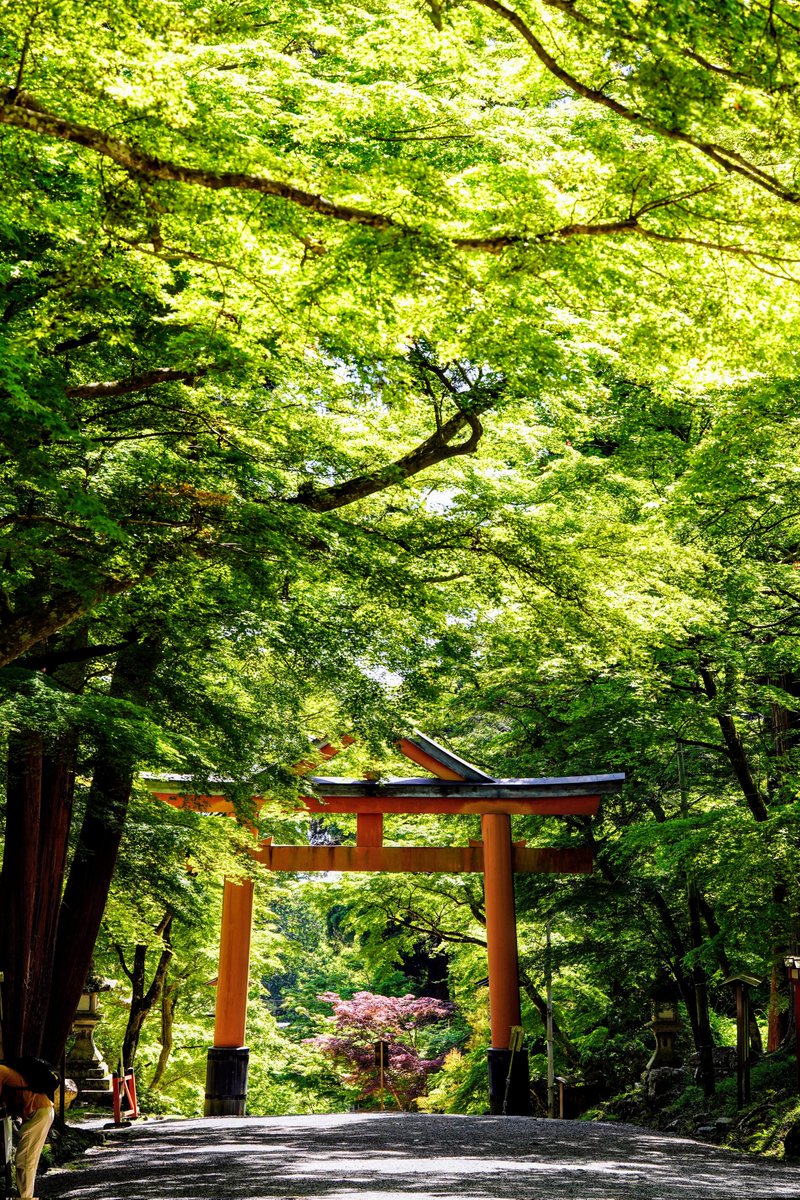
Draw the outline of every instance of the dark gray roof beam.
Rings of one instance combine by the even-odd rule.
[[[387,781],[311,776],[307,778],[317,795],[336,797],[396,797],[474,799],[488,800],[510,798],[532,798],[548,796],[570,796],[610,794],[619,791],[625,779],[624,773],[556,778],[476,781],[471,780],[455,781],[426,778],[392,779]]]

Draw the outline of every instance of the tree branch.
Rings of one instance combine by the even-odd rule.
[[[131,982],[133,981],[133,973],[128,967],[125,961],[123,948],[121,944],[117,942],[113,942],[112,944],[124,973]]]
[[[365,474],[321,490],[315,490],[313,486],[301,488],[297,495],[286,502],[300,505],[314,512],[328,512],[350,504],[390,487],[401,483],[432,466],[453,457],[474,453],[482,436],[483,428],[478,416],[473,412],[459,411],[442,424],[437,431],[407,454],[370,474]],[[467,425],[471,431],[468,440],[451,445],[451,439]]]
[[[151,575],[154,568],[147,568],[138,578],[108,579],[99,587],[90,592],[67,590],[57,593],[36,610],[16,616],[0,624],[0,668],[14,661],[42,639],[60,631],[92,609],[101,601],[126,592]]]
[[[725,746],[701,740],[679,737],[674,740],[682,745],[688,745],[708,749],[727,756],[727,750]]]
[[[545,243],[577,236],[598,236],[638,231],[636,217],[629,217],[621,220],[591,224],[581,223],[572,223],[557,229],[531,234],[512,234],[487,237],[465,237],[454,239],[454,245],[460,249],[496,254],[512,246],[525,246]]]
[[[556,229],[528,234],[512,234],[454,239],[453,244],[459,249],[499,255],[506,249],[516,246],[524,248],[579,237],[630,235],[665,244],[684,245],[752,260],[758,265],[759,260],[776,264],[797,263],[799,259],[758,250],[738,243],[716,242],[683,234],[668,234],[647,228],[638,217],[656,208],[678,203],[684,196],[676,196],[646,205],[639,212],[619,220],[590,223],[572,223]],[[474,0],[477,4],[483,0]]]
[[[126,380],[93,383],[67,388],[64,394],[70,398],[103,399],[116,397],[144,390],[165,382],[185,382],[191,384],[197,379],[208,373],[210,367],[197,367],[190,371],[167,368],[159,368],[131,377]]]
[[[170,962],[173,954],[173,950],[170,939],[173,916],[171,912],[167,911],[155,931],[156,935],[162,938],[162,949],[156,969],[151,984],[143,998],[143,1006],[148,1012],[160,997]]]
[[[253,191],[289,201],[321,216],[383,231],[403,228],[394,218],[384,213],[339,204],[284,182],[245,172],[221,172],[178,164],[146,153],[97,128],[61,118],[45,110],[31,95],[21,92],[15,97],[9,92],[0,104],[0,122],[32,133],[75,143],[111,160],[132,173],[171,182],[185,183],[214,190],[227,189]],[[679,130],[663,127],[603,93],[581,83],[558,65],[519,16],[495,0],[470,0],[502,16],[519,31],[549,71],[579,95],[605,107],[625,119],[698,150],[728,172],[735,172],[792,204],[800,201],[800,194],[785,190],[777,179],[735,153],[712,143],[701,142]],[[559,229],[539,233],[453,238],[451,244],[460,249],[496,254],[511,246],[545,243],[577,236],[598,236],[631,233],[654,240],[693,245],[766,260],[775,257],[741,246],[709,243],[685,237],[667,235],[643,228],[633,215],[625,219],[591,223],[572,223]],[[68,395],[119,395],[172,378],[190,379],[202,372],[196,371],[182,375],[154,377],[151,382],[128,386],[124,383],[86,385],[92,392],[80,388],[68,391]],[[121,389],[102,392],[102,387]]]
[[[229,189],[253,191],[286,200],[325,217],[384,230],[396,227],[397,223],[387,215],[333,202],[284,182],[244,172],[217,172],[203,168],[183,166],[144,152],[112,136],[103,130],[59,117],[45,109],[29,94],[22,92],[14,96],[9,92],[0,104],[0,122],[33,133],[73,143],[89,149],[113,161],[131,173],[165,181],[191,184],[214,190]]]
[[[19,666],[29,669],[38,669],[43,668],[48,671],[52,671],[59,666],[71,663],[83,662],[99,658],[104,658],[118,653],[129,645],[136,638],[133,636],[121,642],[86,646],[62,650],[56,650],[26,657],[20,660]]]
[[[715,705],[716,710],[715,715],[720,727],[725,742],[727,756],[746,801],[755,820],[759,822],[767,820],[769,814],[766,801],[752,774],[745,749],[734,720],[730,713],[722,711]],[[698,667],[698,671],[708,698],[713,703],[717,700],[718,692],[716,681],[709,667],[701,661]]]
[[[485,7],[513,26],[531,48],[534,54],[548,71],[577,95],[607,109],[624,120],[695,149],[726,172],[735,173],[786,201],[793,203],[800,201],[800,194],[786,189],[779,180],[737,153],[717,144],[699,140],[677,128],[664,126],[597,89],[582,83],[557,62],[521,17],[497,0],[470,0],[475,4]]]
[[[575,22],[606,37],[610,35],[637,46],[652,50],[654,38],[652,29],[648,29],[648,36],[646,40],[616,26],[612,29],[605,23],[591,19],[577,10],[573,0],[543,0],[544,4],[562,12]],[[766,91],[760,81],[723,65],[713,63],[689,47],[673,43],[671,39],[662,37],[656,42],[695,62],[704,69],[739,82],[747,83]]]

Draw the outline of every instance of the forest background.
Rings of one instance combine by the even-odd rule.
[[[222,875],[247,871],[247,827],[172,811],[148,801],[142,771],[224,776],[246,824],[254,792],[272,797],[259,820],[280,841],[305,837],[292,808],[309,736],[354,737],[335,769],[403,771],[393,740],[416,725],[499,777],[625,771],[628,783],[593,822],[516,819],[515,833],[535,844],[594,844],[597,870],[587,879],[527,876],[517,886],[527,1034],[541,1072],[545,920],[552,916],[559,1069],[601,1075],[609,1090],[630,1085],[649,1055],[647,992],[660,971],[676,982],[696,1050],[721,1042],[730,1042],[730,975],[744,970],[767,981],[755,1001],[765,1029],[772,978],[772,1047],[789,1035],[781,960],[797,944],[800,471],[797,458],[798,15],[794,4],[533,0],[512,9],[495,0],[306,4],[20,1],[0,5],[2,200],[0,724],[7,763],[0,952],[5,979],[6,1049],[60,1056],[89,968],[118,978],[104,1033],[112,1059],[122,1045],[127,982],[148,1013],[136,1064],[157,1103],[193,1112],[200,1100]],[[446,993],[462,1014],[431,1101],[446,1109],[481,1109],[477,1064],[487,1041],[482,898],[477,879],[355,877],[328,881],[260,878],[251,1034],[253,1112],[345,1105],[352,1098],[304,1040],[325,1025],[320,992]],[[388,839],[462,840],[478,831],[433,820],[386,829]]]

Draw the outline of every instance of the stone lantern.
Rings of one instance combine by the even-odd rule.
[[[651,991],[652,1015],[651,1026],[656,1042],[656,1048],[646,1067],[647,1072],[662,1067],[676,1067],[680,1065],[675,1046],[675,1040],[681,1028],[681,1023],[678,1005],[679,994],[676,984],[665,972],[660,972]]]
[[[78,1089],[77,1104],[111,1105],[113,1101],[113,1089],[111,1073],[94,1041],[95,1028],[103,1017],[98,1003],[100,993],[109,991],[115,985],[113,981],[90,975],[87,979],[73,1022],[72,1032],[74,1040],[66,1060],[66,1073],[74,1080]]]

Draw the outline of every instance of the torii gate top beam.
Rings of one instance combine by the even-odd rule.
[[[602,795],[619,791],[624,781],[623,773],[561,777],[502,779],[492,777],[422,734],[416,733],[412,737],[399,739],[398,747],[404,755],[432,772],[436,777],[391,778],[384,780],[305,775],[312,789],[300,799],[301,805],[310,813],[346,813],[363,815],[404,814],[526,814],[546,816],[596,815]],[[233,806],[222,788],[205,795],[193,795],[184,790],[189,776],[151,777],[150,787],[155,796],[178,807],[196,807],[206,812],[233,813]],[[318,752],[330,758],[336,751],[325,742]],[[304,775],[314,764],[305,761],[295,768]],[[264,798],[255,796],[254,803],[260,808]]]

